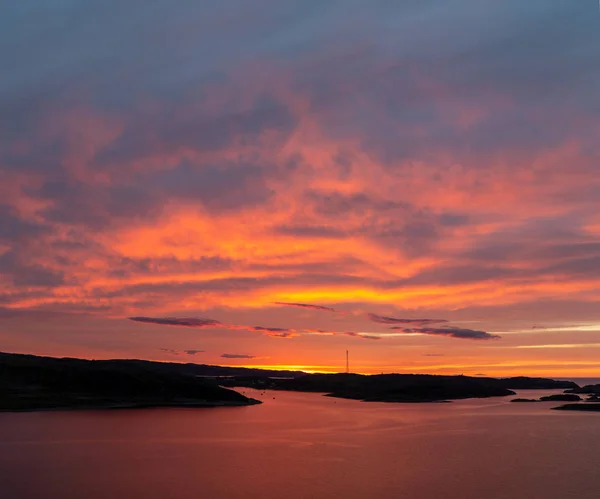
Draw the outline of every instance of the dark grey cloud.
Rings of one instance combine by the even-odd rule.
[[[265,331],[268,336],[275,338],[291,338],[296,335],[292,332],[288,331],[276,331],[262,330],[264,333]]]
[[[182,350],[165,348],[161,348],[158,350],[174,355],[180,355],[184,354],[189,355],[195,355],[199,353],[203,353],[206,351],[202,350],[194,350],[196,349]]]
[[[152,258],[134,258],[123,256],[119,254],[106,254],[102,256],[110,263],[110,267],[106,273],[111,277],[125,278],[144,275],[149,276],[159,273],[166,274],[188,274],[215,271],[223,271],[230,270],[236,262],[232,259],[216,256],[212,257],[200,256],[196,258],[184,259],[179,259],[173,256],[158,257]],[[59,242],[57,246],[66,244],[63,242]]]
[[[337,312],[337,310],[333,308],[319,305],[299,303],[281,302],[274,302],[274,304],[293,307],[304,308],[316,310],[326,311],[333,312]]]
[[[221,353],[221,358],[232,359],[253,359],[257,358],[257,357],[253,355],[239,354],[223,353],[222,355]]]
[[[309,190],[304,193],[305,200],[312,205],[315,213],[332,218],[345,218],[350,214],[362,214],[371,212],[383,213],[388,212],[401,212],[405,213],[410,211],[415,208],[408,203],[388,200],[371,193],[361,192],[351,194],[347,194],[336,191],[313,190]]]
[[[534,249],[532,250],[534,255],[538,258],[547,258],[551,259],[560,258],[580,258],[591,257],[600,255],[600,242],[571,242],[573,243],[561,244],[556,244]]]
[[[137,322],[148,323],[153,324],[175,326],[202,328],[213,328],[226,327],[223,323],[212,319],[204,318],[180,318],[170,317],[162,318],[144,317],[138,316],[140,317],[129,317],[129,320]]]
[[[274,130],[281,132],[289,132],[295,124],[295,120],[285,105],[265,97],[259,97],[253,103],[250,109],[241,108],[229,110],[225,107],[218,115],[210,114],[201,108],[197,109],[195,113],[190,111],[188,102],[177,107],[166,110],[167,115],[137,115],[119,139],[95,158],[95,163],[100,167],[109,168],[114,165],[145,157],[150,157],[176,151],[183,147],[188,147],[199,151],[206,152],[222,150],[231,145],[233,141],[243,137],[246,142],[263,132]],[[220,189],[236,180],[231,175],[214,179],[215,186]],[[166,175],[168,182],[175,182],[177,178]],[[188,95],[189,99],[193,101],[197,99],[197,95]],[[198,182],[197,187],[201,189],[207,188]],[[156,122],[156,118],[161,118],[161,122]],[[244,175],[243,171],[239,169],[239,174]],[[201,171],[198,180],[202,179]]]
[[[0,242],[3,241],[15,243],[23,241],[50,232],[51,228],[40,223],[28,220],[20,216],[14,207],[4,204],[0,204]]]
[[[304,334],[320,334],[350,336],[364,339],[377,340],[381,339],[380,336],[362,333],[339,331],[328,331],[317,329],[301,329],[278,327],[254,326],[239,324],[225,323],[211,319],[201,318],[177,318],[171,317],[163,318],[141,317],[130,317],[129,320],[140,322],[160,325],[201,328],[210,328],[253,331],[261,333],[273,338],[292,338]],[[185,353],[192,352],[191,351],[184,351]]]
[[[128,317],[131,321],[160,325],[199,328],[208,328],[252,331],[259,332],[271,337],[278,338],[291,338],[297,335],[297,331],[292,329],[276,327],[254,326],[238,324],[225,323],[213,319],[203,318],[185,318],[167,317],[163,318],[151,317]]]
[[[0,276],[11,280],[13,285],[18,288],[41,287],[52,288],[65,283],[66,279],[64,273],[59,270],[28,261],[26,256],[19,255],[18,252],[13,250],[0,255]]]
[[[273,230],[278,234],[292,236],[300,238],[314,238],[337,239],[342,239],[348,236],[344,231],[333,227],[304,225],[286,225],[277,227]]]
[[[128,223],[133,218],[140,220],[150,220],[156,217],[160,212],[160,207],[157,203],[157,197],[147,186],[121,184],[111,185],[98,185],[67,177],[61,180],[46,180],[38,189],[27,189],[27,193],[42,200],[51,201],[51,205],[40,212],[47,222],[67,224],[74,226],[83,226],[89,229],[104,229],[112,225]]]
[[[498,279],[504,279],[524,277],[518,269],[513,268],[508,265],[506,260],[499,259],[497,265],[482,265],[475,262],[471,264],[467,263],[462,264],[460,263],[434,266],[410,277],[396,283],[396,285],[425,285],[429,284],[446,285],[452,285],[477,282],[483,282]]]
[[[207,280],[198,282],[192,281],[184,282],[172,281],[160,283],[149,283],[126,285],[118,289],[108,289],[100,288],[94,289],[93,294],[94,298],[106,298],[150,294],[168,294],[172,297],[185,296],[192,292],[227,291],[233,291],[254,290],[289,283],[289,277],[275,274],[265,277],[237,277]],[[308,284],[355,283],[364,283],[365,279],[359,276],[331,273],[306,273],[294,275],[294,281],[298,288]],[[373,278],[374,283],[378,282]]]
[[[380,336],[363,333],[351,332],[345,332],[340,334],[352,337],[356,337],[364,339],[375,340],[379,340],[383,337]]]
[[[255,331],[273,333],[282,333],[291,332],[291,330],[287,328],[272,327],[256,326],[249,326],[248,328]]]
[[[500,336],[481,331],[455,327],[450,326],[442,328],[420,327],[422,328],[406,328],[398,326],[390,328],[392,329],[406,333],[418,333],[427,335],[442,336],[446,336],[459,339],[484,340],[499,339]]]
[[[418,326],[424,326],[429,324],[444,323],[449,321],[442,319],[420,319],[398,318],[382,316],[372,313],[366,313],[367,316],[371,321],[383,324],[406,324]]]
[[[333,239],[352,237],[368,238],[377,243],[396,248],[411,256],[433,251],[440,240],[457,228],[473,223],[469,215],[452,211],[436,213],[428,208],[405,202],[387,199],[376,193],[359,192],[350,194],[334,191],[310,189],[303,194],[306,202],[312,209],[312,218],[300,220],[295,224],[278,228],[285,233],[291,233],[299,237],[319,237]],[[331,221],[331,226],[323,225],[323,220]],[[360,220],[360,224],[356,224],[356,220]]]
[[[442,0],[391,2],[384,0],[342,2],[272,0],[182,3],[176,6],[165,0],[95,1],[83,5],[73,0],[48,1],[14,2],[0,17],[0,174],[30,174],[25,184],[16,183],[10,192],[36,213],[26,215],[14,206],[0,204],[0,242],[10,248],[0,259],[0,276],[18,288],[0,300],[47,297],[32,288],[73,284],[85,259],[79,251],[107,263],[109,277],[200,272],[222,265],[219,261],[180,262],[175,258],[148,260],[121,259],[106,248],[93,247],[92,238],[63,236],[72,230],[93,232],[152,221],[174,200],[212,214],[245,209],[273,201],[273,185],[285,184],[293,172],[318,177],[321,172],[309,154],[278,159],[260,153],[263,139],[278,153],[299,122],[314,124],[327,142],[343,144],[327,158],[338,181],[351,181],[361,168],[355,150],[364,153],[388,172],[399,187],[385,198],[376,184],[367,192],[339,193],[313,187],[293,202],[301,213],[273,229],[275,234],[336,239],[349,235],[413,257],[434,254],[446,262],[406,279],[364,277],[369,262],[250,263],[269,272],[272,277],[219,279],[202,282],[126,285],[120,290],[99,287],[89,291],[85,304],[54,304],[79,310],[108,310],[109,298],[127,297],[131,306],[150,308],[168,294],[175,301],[192,293],[257,290],[290,282],[281,270],[298,270],[297,286],[359,284],[378,289],[417,285],[504,281],[526,285],[535,279],[597,279],[600,266],[597,238],[587,230],[597,212],[600,187],[597,174],[600,67],[600,35],[597,6],[592,0],[453,0],[451,9]],[[453,241],[454,231],[479,222],[502,222],[497,206],[480,208],[482,213],[435,212],[429,207],[442,186],[450,192],[457,177],[469,198],[502,186],[502,179],[510,178],[528,221],[511,230],[499,229],[488,237],[478,232],[463,253],[449,255],[441,243]],[[436,168],[423,179],[420,206],[405,200],[404,186],[433,164]],[[564,215],[529,216],[529,202],[535,202],[538,187],[545,202],[564,208]],[[572,144],[578,159],[547,153],[566,143]],[[292,335],[292,329],[263,328],[264,333]],[[515,174],[525,171],[532,184],[523,186]],[[223,257],[223,267],[244,266]],[[413,322],[378,322],[385,324],[420,324]]]

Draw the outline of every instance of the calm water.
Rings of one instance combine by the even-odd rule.
[[[0,496],[4,499],[101,499],[281,498],[532,499],[598,498],[600,489],[600,414],[567,413],[548,410],[556,403],[510,404],[510,398],[463,401],[445,404],[384,404],[339,400],[312,394],[240,390],[265,402],[261,406],[209,409],[165,409],[78,412],[0,413]],[[550,392],[522,392],[526,396],[539,396]]]

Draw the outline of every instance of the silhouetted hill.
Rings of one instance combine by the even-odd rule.
[[[513,389],[531,389],[580,388],[575,383],[548,379],[519,377],[502,379],[481,377],[402,374],[364,375],[354,374],[309,374],[301,372],[266,370],[219,366],[154,362],[141,360],[102,360],[94,361],[78,359],[41,357],[30,355],[0,353],[0,409],[31,409],[47,407],[190,405],[243,405],[255,402],[222,386],[326,393],[328,396],[368,401],[403,402],[432,402],[456,399],[514,395]]]
[[[582,387],[577,387],[571,388],[565,391],[565,393],[587,394],[596,395],[600,395],[600,384],[595,384],[593,385],[586,385]]]
[[[133,360],[117,360],[95,361],[67,358],[55,358],[16,354],[0,353],[0,410],[32,410],[36,409],[174,406],[250,405],[257,402],[238,393],[218,386],[215,382],[200,378],[195,369],[183,365]]]
[[[458,399],[514,395],[514,392],[505,387],[505,382],[497,379],[461,376],[453,376],[386,374],[380,375],[339,374],[307,374],[290,379],[273,379],[269,380],[237,377],[221,381],[225,386],[245,386],[249,387],[325,393],[330,396],[368,401],[399,402],[431,402]]]
[[[578,387],[577,383],[541,378],[533,378],[521,377],[501,379],[481,377],[404,374],[361,375],[357,374],[302,374],[290,379],[271,379],[263,377],[247,377],[237,376],[219,381],[224,386],[242,386],[256,388],[313,392],[321,392],[333,397],[347,398],[366,401],[403,402],[432,402],[456,399],[514,395],[513,389],[551,389],[573,387]]]
[[[502,378],[501,380],[506,388],[515,390],[530,389],[577,389],[578,385],[572,381],[556,380],[545,378],[540,378],[524,377],[520,377]]]
[[[575,394],[554,394],[552,395],[540,397],[540,401],[561,401],[572,402],[581,401],[582,399],[581,397]]]

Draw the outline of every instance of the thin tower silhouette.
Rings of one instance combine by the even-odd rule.
[[[349,357],[348,350],[346,350],[346,374],[350,373],[349,372]]]

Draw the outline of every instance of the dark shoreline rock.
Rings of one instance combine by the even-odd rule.
[[[512,399],[511,402],[518,403],[527,403],[538,402],[540,401],[536,399],[520,398],[515,398],[517,399]]]
[[[81,409],[106,409],[164,407],[208,407],[253,405],[260,402],[228,389],[218,386],[215,381],[207,380],[170,366],[155,362],[125,361],[94,361],[78,359],[64,359],[0,353],[0,411],[68,410]]]
[[[99,411],[147,409],[160,408],[207,408],[230,407],[245,407],[251,405],[261,404],[262,402],[256,399],[248,398],[249,402],[206,402],[202,400],[185,402],[166,402],[156,401],[112,403],[99,404],[52,406],[44,406],[25,408],[1,408],[0,412],[43,412],[66,411],[78,411],[82,410]]]
[[[596,395],[600,396],[600,384],[596,384],[592,385],[586,385],[582,387],[572,388],[565,390],[565,393],[586,394]]]
[[[520,376],[519,377],[503,378],[500,380],[506,388],[515,390],[542,389],[562,389],[575,390],[580,388],[576,383],[571,381],[557,380],[545,378],[526,377]]]
[[[321,393],[331,397],[358,400],[366,402],[381,402],[414,403],[437,402],[470,398],[482,398],[513,395],[516,393],[506,388],[503,381],[491,378],[456,376],[401,374],[364,375],[339,373],[341,374],[310,374],[284,379],[269,379],[234,377],[221,381],[226,386],[242,386],[256,388]]]
[[[396,374],[366,375],[345,373],[331,374],[313,374],[190,364],[167,363],[136,360],[107,360],[95,361],[67,358],[56,358],[0,353],[0,410],[33,410],[43,408],[69,409],[86,407],[140,407],[236,405],[250,405],[259,403],[225,387],[240,387],[320,393],[333,397],[372,402],[427,403],[473,398],[483,398],[516,395],[512,389],[579,388],[576,383],[540,378],[517,377],[501,379],[458,375]]]
[[[540,398],[540,401],[559,401],[572,402],[581,401],[582,399],[581,397],[575,394],[552,394],[554,395],[545,396]]]
[[[554,410],[572,411],[591,412],[600,412],[600,403],[584,403],[580,404],[568,404],[552,408]]]

